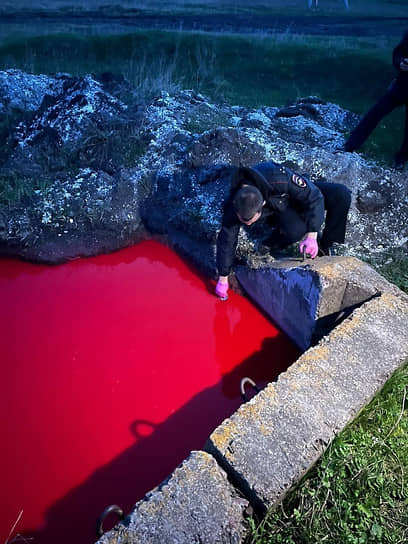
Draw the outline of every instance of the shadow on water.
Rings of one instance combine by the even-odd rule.
[[[224,374],[219,383],[202,391],[161,424],[154,424],[149,421],[135,420],[130,429],[135,439],[135,443],[110,462],[90,475],[88,479],[61,498],[47,511],[44,528],[37,531],[27,531],[10,542],[29,542],[35,544],[73,544],[88,544],[96,540],[95,527],[97,517],[109,504],[119,504],[126,514],[145,493],[164,480],[193,449],[201,449],[209,435],[222,420],[232,414],[241,404],[239,386],[241,379],[248,375],[262,387],[269,381],[273,380],[297,358],[299,351],[284,337],[280,335],[264,340],[260,349],[237,366]],[[226,332],[217,349],[227,349],[235,334],[244,333],[238,328],[233,334],[228,327],[224,306],[220,303],[216,318]],[[103,529],[107,530],[115,523],[115,519],[108,519]],[[68,448],[76,445],[67,443]]]
[[[240,382],[243,377],[249,377],[257,383],[260,388],[264,387],[268,382],[272,381],[292,363],[300,354],[299,350],[281,333],[276,336],[264,338],[260,348],[241,362],[233,369],[226,369],[220,368],[221,379],[221,389],[223,396],[229,399],[234,399],[240,389]],[[214,323],[217,341],[216,346],[216,361],[223,361],[228,360],[224,353],[234,341],[247,333],[246,327],[239,320],[235,326],[231,326],[226,303],[220,301],[216,308]]]

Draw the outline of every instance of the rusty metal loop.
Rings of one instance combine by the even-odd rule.
[[[240,386],[241,394],[242,398],[245,402],[249,400],[245,392],[245,387],[246,383],[249,383],[256,392],[256,393],[260,392],[260,390],[256,384],[252,379],[248,377],[244,377],[241,381]]]
[[[123,520],[125,516],[123,510],[117,505],[111,505],[107,507],[106,507],[104,511],[102,512],[98,518],[96,525],[96,533],[98,537],[101,537],[104,533],[103,527],[103,523],[108,515],[112,513],[116,514],[119,520]]]

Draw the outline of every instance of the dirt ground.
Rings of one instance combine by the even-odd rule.
[[[93,12],[65,13],[25,10],[20,12],[10,13],[4,13],[0,15],[0,23],[17,24],[73,24],[83,26],[100,24],[113,26],[127,32],[138,29],[159,29],[216,32],[243,33],[283,33],[314,35],[335,35],[339,36],[374,37],[386,36],[399,38],[408,28],[408,17],[361,17],[308,15],[304,16],[298,15],[227,15],[211,14],[196,15],[188,14],[170,15],[135,13],[128,12],[120,15],[97,11]]]

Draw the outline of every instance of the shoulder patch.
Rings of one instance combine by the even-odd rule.
[[[307,184],[305,180],[300,175],[296,174],[292,174],[292,175],[291,179],[293,183],[299,187],[304,188],[308,185]]]

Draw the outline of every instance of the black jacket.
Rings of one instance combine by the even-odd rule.
[[[241,223],[236,215],[233,205],[233,199],[236,193],[244,183],[256,186],[262,194],[266,203],[261,214],[279,213],[284,211],[289,207],[293,207],[301,213],[307,225],[309,232],[320,232],[324,219],[324,202],[322,193],[314,184],[305,178],[278,164],[272,162],[261,163],[251,168],[237,168],[232,177],[230,194],[224,205],[224,211],[221,229],[217,241],[217,268],[220,275],[225,276],[229,274],[234,259]]]
[[[408,58],[408,32],[406,32],[400,42],[393,51],[393,55],[392,59],[394,67],[398,70],[397,83],[401,85],[405,89],[408,91],[408,72],[400,70],[400,63],[403,58]]]

